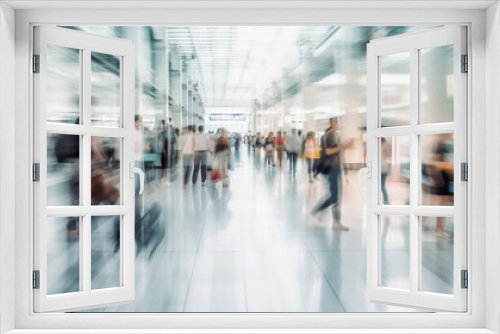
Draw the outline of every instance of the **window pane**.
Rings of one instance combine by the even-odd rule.
[[[48,134],[47,137],[47,206],[67,206],[80,205],[80,137],[76,135]]]
[[[91,92],[92,96],[91,101],[91,125],[96,126],[119,127],[121,123],[121,92],[120,69],[120,62],[121,58],[116,56],[94,52],[92,52],[91,77]]]
[[[402,53],[380,56],[380,93],[381,127],[394,126],[410,125],[410,52],[404,52]]]
[[[120,287],[120,253],[121,249],[120,240],[121,226],[120,216],[93,216],[91,220],[91,251],[92,255],[91,264],[91,290],[116,287]]]
[[[422,188],[421,205],[453,206],[454,202],[454,139],[453,134],[438,134],[436,135],[420,135],[421,143],[422,171]]]
[[[437,47],[420,50],[421,62],[421,124],[431,123],[453,122],[454,118],[454,83],[453,60],[453,45],[448,45]]]
[[[380,216],[379,227],[381,265],[381,278],[380,285],[385,287],[399,289],[410,290],[410,231],[409,216],[393,215],[395,216]]]
[[[408,136],[402,136],[398,137],[382,137],[380,140],[380,148],[381,160],[380,169],[381,173],[380,188],[381,191],[379,199],[379,204],[390,205],[409,205],[410,187],[410,141]]]
[[[421,227],[422,280],[421,287],[421,291],[449,294],[453,294],[454,250],[453,234],[454,232],[454,221],[452,217],[420,217]]]
[[[47,292],[49,295],[74,292],[80,291],[80,238],[79,229],[80,217],[49,217],[47,221]]]
[[[47,121],[52,122],[78,124],[80,121],[80,82],[81,78],[80,69],[80,50],[60,46],[48,45],[47,48]]]
[[[91,152],[92,162],[91,199],[92,205],[120,205],[120,175],[121,139],[117,138],[97,137],[93,135],[91,142],[92,148]]]

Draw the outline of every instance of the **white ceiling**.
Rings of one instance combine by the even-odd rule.
[[[472,9],[485,8],[498,1],[472,0],[429,0],[425,1],[413,0],[334,0],[214,0],[131,0],[88,0],[84,1],[78,0],[54,0],[50,1],[40,0],[4,0],[3,2],[17,9],[58,9],[71,8],[76,9],[91,8],[126,9],[171,8],[175,9],[179,8],[188,9],[194,8],[201,9],[228,9],[232,8],[241,9],[249,8],[256,9],[298,9],[339,9],[394,8],[403,9],[407,8],[436,9],[442,8],[465,9]]]
[[[300,35],[306,33],[311,44],[320,40],[329,27],[325,26],[310,27],[290,26],[216,26],[208,27],[169,27],[169,44],[178,44],[182,54],[186,55],[189,74],[192,81],[198,83],[199,91],[206,107],[248,107],[255,98],[262,97],[264,90],[272,86],[273,82],[278,81],[286,69],[298,64],[300,53],[296,42]],[[215,9],[219,8],[230,9],[258,8],[263,9],[294,9],[302,8],[313,9],[317,8],[330,9],[403,8],[450,8],[461,9],[484,8],[498,1],[468,0],[435,0],[429,1],[407,0],[308,0],[181,0],[89,0],[85,1],[75,0],[68,1],[62,0],[3,0],[7,4],[19,9],[105,8],[119,8],[124,9],[139,8],[143,9],[152,8]]]
[[[297,41],[301,36],[310,44],[316,45],[330,28],[325,26],[312,27],[290,26],[212,26],[208,27],[167,27],[169,45],[177,45],[181,54],[186,56],[187,69],[191,81],[198,83],[198,88],[206,107],[251,107],[254,97],[260,97],[265,89],[271,87],[272,83],[280,81],[285,70],[296,66],[299,62],[300,53]]]

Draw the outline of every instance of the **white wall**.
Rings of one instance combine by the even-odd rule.
[[[499,191],[500,187],[500,175],[499,171],[500,157],[500,60],[500,5],[496,3],[488,8],[486,20],[486,68],[488,69],[486,77],[486,149],[486,174],[488,178],[486,185],[486,219],[487,226],[486,237],[486,247],[488,251],[486,255],[486,277],[491,278],[487,281],[486,308],[486,328],[496,331],[500,331],[499,317],[500,305],[500,247],[499,243],[500,229],[500,211],[499,207],[500,201]]]
[[[4,3],[0,3],[0,79],[0,124],[0,259],[2,275],[0,282],[0,333],[14,328],[14,288],[15,284],[14,277],[14,239],[15,215],[14,195],[15,183],[14,173],[15,159],[14,134],[15,117],[14,98],[15,92],[14,88],[15,66],[15,13],[13,9]]]

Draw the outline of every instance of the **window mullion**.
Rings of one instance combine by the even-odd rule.
[[[89,130],[83,136],[83,144],[81,164],[82,176],[81,187],[83,191],[82,197],[84,206],[89,210],[82,218],[81,236],[80,249],[82,256],[82,269],[80,272],[80,281],[83,281],[83,292],[90,294],[91,288],[91,217],[90,213],[91,199],[91,134],[90,130],[91,120],[91,52],[89,48],[84,48],[82,58],[82,90],[81,94],[82,106],[82,124]]]
[[[419,230],[418,217],[414,214],[413,210],[418,204],[419,175],[418,174],[419,170],[418,166],[419,160],[418,137],[415,133],[415,129],[418,125],[419,115],[419,60],[418,49],[412,48],[410,51],[410,137],[410,224],[410,290],[412,294],[416,293],[419,289],[421,268],[420,267],[420,249],[419,245],[420,235]]]
[[[91,118],[90,120],[91,112],[91,84],[90,80],[91,72],[91,52],[88,48],[83,50],[82,65],[82,91],[81,95],[82,105],[82,123],[86,128],[90,130]],[[81,151],[83,156],[80,160],[83,179],[81,183],[83,191],[83,205],[86,207],[90,207],[91,203],[91,191],[90,187],[91,173],[91,134],[88,130],[83,136],[83,147]]]
[[[80,281],[83,282],[83,287],[82,291],[87,294],[90,294],[91,288],[91,218],[90,214],[86,214],[88,215],[83,216],[81,220],[83,228],[79,229],[82,231],[80,238],[80,253],[82,256],[80,275]]]

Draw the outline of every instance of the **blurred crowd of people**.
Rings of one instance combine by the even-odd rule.
[[[169,121],[161,120],[158,130],[154,132],[142,129],[141,117],[137,114],[135,119],[136,137],[136,161],[140,161],[150,176],[149,181],[156,178],[156,170],[161,166],[161,178],[164,184],[168,186],[176,180],[178,172],[182,174],[182,183],[185,190],[190,185],[195,187],[199,184],[204,188],[207,184],[207,180],[216,183],[220,182],[224,188],[229,186],[228,175],[233,166],[231,150],[239,151],[243,137],[238,133],[229,134],[224,128],[220,128],[215,132],[210,131],[206,132],[204,125],[188,125],[181,130],[173,125],[171,118]]]
[[[184,188],[220,183],[224,187],[229,187],[229,176],[234,167],[234,153],[239,151],[242,143],[246,144],[249,152],[264,156],[264,164],[267,169],[288,168],[291,177],[296,178],[301,164],[308,182],[313,183],[323,180],[328,184],[328,196],[314,207],[311,214],[322,218],[329,207],[333,218],[333,228],[337,230],[349,230],[341,221],[342,184],[347,181],[344,177],[345,164],[343,151],[353,148],[354,140],[340,140],[337,118],[331,118],[330,125],[323,133],[311,131],[304,133],[300,130],[269,132],[266,136],[261,133],[242,135],[238,133],[229,134],[223,127],[216,132],[206,132],[203,125],[189,125],[181,129],[175,127],[171,119],[159,121],[157,130],[143,129],[141,116],[135,115],[135,156],[138,166],[146,171],[146,192],[153,192],[159,180],[163,186],[171,186],[179,178]],[[422,200],[424,205],[453,205],[453,134],[441,134],[429,139],[422,157]],[[121,148],[119,139],[93,136],[91,140],[91,205],[120,205],[121,191],[120,186]],[[80,201],[80,157],[78,136],[62,135],[48,136],[49,156],[49,174],[66,173],[65,185],[59,184],[59,190],[67,196],[49,196],[47,205],[78,205]],[[401,142],[396,142],[396,138],[381,138],[380,143],[380,199],[382,205],[399,204],[402,198],[395,198],[393,204],[390,197],[394,195],[394,182],[399,182],[398,189],[409,188],[401,158],[395,159],[394,154],[402,155]],[[156,211],[161,211],[161,205],[147,204],[143,197],[136,196],[136,221],[148,215],[148,210],[154,206]],[[443,216],[436,219],[436,231],[438,236],[445,238],[452,237],[445,229]],[[68,234],[78,232],[78,220],[69,219]],[[387,187],[387,181],[392,182],[392,190]],[[408,196],[406,190],[400,197]]]
[[[255,134],[247,134],[244,139],[249,151],[259,155],[264,154],[264,164],[268,169],[275,168],[281,169],[286,165],[284,159],[288,160],[289,175],[296,177],[299,158],[304,161],[308,182],[313,183],[324,180],[327,184],[328,196],[317,204],[311,211],[311,215],[317,218],[319,222],[323,221],[326,209],[330,208],[333,220],[332,229],[346,231],[350,229],[341,222],[342,184],[348,180],[343,176],[349,173],[349,165],[345,160],[343,151],[354,148],[355,140],[351,139],[342,141],[340,137],[337,117],[331,117],[330,125],[323,133],[311,131],[303,134],[301,130],[291,129],[289,134],[285,131],[269,132],[267,136],[259,132]],[[422,155],[422,204],[444,206],[453,205],[453,176],[454,172],[453,161],[453,134],[441,134],[428,139],[425,143]],[[409,166],[406,143],[394,138],[381,137],[380,142],[380,202],[384,205],[391,205],[390,195],[394,196],[397,204],[409,204]],[[448,239],[453,236],[445,230],[445,217],[436,217],[436,236]],[[363,155],[366,159],[366,141],[363,145],[364,149]],[[387,183],[388,179],[393,183],[388,191]]]

